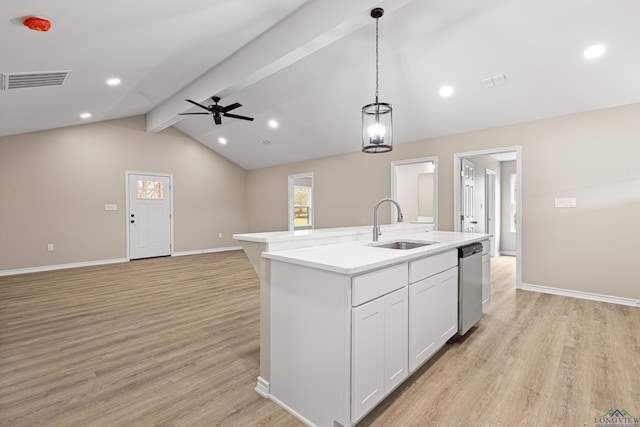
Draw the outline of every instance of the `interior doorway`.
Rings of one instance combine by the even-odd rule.
[[[172,255],[173,241],[173,234],[172,175],[155,173],[133,172],[126,171],[126,226],[127,256],[130,260]]]
[[[405,222],[433,224],[433,229],[437,230],[438,199],[437,194],[437,157],[426,157],[413,159],[395,161],[391,163],[391,198],[399,203],[402,209]],[[397,219],[393,212],[394,206],[390,205],[392,223],[396,223]]]
[[[468,196],[465,191],[464,165],[473,162],[475,170],[485,172],[475,174],[474,194],[472,204],[475,218],[474,231],[493,235],[492,241],[491,256],[508,255],[516,257],[516,288],[522,288],[522,194],[520,190],[522,186],[522,152],[521,145],[501,148],[459,153],[454,154],[454,231],[464,231],[463,225],[465,212],[465,200]]]

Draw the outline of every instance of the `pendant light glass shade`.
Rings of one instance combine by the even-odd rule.
[[[392,107],[392,105],[385,103],[376,102],[371,104],[365,105],[362,109],[362,151],[366,153],[382,153],[392,151],[393,145]]]
[[[381,8],[374,8],[371,12],[371,17],[376,20],[376,83],[375,102],[370,104],[365,105],[362,109],[362,151],[366,153],[382,153],[392,151],[393,145],[393,135],[392,108],[391,104],[379,102],[378,97],[379,93],[378,88],[378,19],[383,16],[384,10]]]

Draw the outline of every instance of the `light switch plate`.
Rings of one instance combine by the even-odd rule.
[[[555,208],[575,208],[576,206],[576,198],[555,198]]]
[[[107,211],[116,211],[117,209],[117,204],[105,204],[104,206],[104,210]]]

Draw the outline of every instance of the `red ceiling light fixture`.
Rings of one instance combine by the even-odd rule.
[[[28,16],[23,21],[23,25],[32,30],[46,32],[51,28],[51,23],[48,19],[34,16]]]

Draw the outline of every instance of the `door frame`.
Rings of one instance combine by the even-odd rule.
[[[494,246],[490,248],[490,252],[491,256],[496,256],[498,252],[497,250],[500,240],[500,234],[499,229],[496,225],[496,216],[502,216],[500,215],[496,215],[496,208],[495,204],[496,200],[496,172],[491,169],[485,168],[485,198],[484,203],[486,212],[485,219],[485,232],[489,233],[491,231],[489,225],[489,207],[490,203],[489,194],[489,176],[493,176],[493,214],[493,223],[494,231],[492,240]],[[500,204],[502,204],[502,200],[500,200]]]
[[[306,227],[301,229],[315,229],[315,214],[314,209],[315,205],[314,190],[315,185],[313,172],[309,172],[307,173],[294,174],[288,176],[288,229],[290,231],[295,231],[294,218],[294,184],[296,179],[310,177],[312,181],[310,199],[311,197],[311,205],[309,214],[311,217],[311,227]]]
[[[170,191],[169,190],[170,206],[170,256],[174,256],[174,209],[173,186],[173,174],[169,173],[162,173],[138,171],[125,170],[125,216],[124,214],[125,226],[126,254],[126,259],[130,261],[130,233],[129,226],[130,196],[129,183],[130,175],[141,175],[165,177],[169,179]]]
[[[460,172],[463,158],[511,152],[515,152],[516,156],[516,169],[517,201],[517,210],[516,219],[517,223],[516,230],[516,289],[522,289],[522,266],[523,262],[522,255],[522,242],[523,238],[522,229],[522,217],[523,213],[522,192],[522,177],[523,173],[522,166],[522,146],[509,146],[498,148],[481,150],[469,152],[454,153],[453,163],[454,205],[454,231],[460,231],[460,200],[459,202],[461,181]]]
[[[433,181],[433,212],[434,230],[438,230],[438,159],[437,155],[432,157],[426,157],[392,161],[390,165],[391,169],[391,198],[397,201],[397,167],[399,166],[413,164],[430,162],[434,164]],[[394,212],[395,207],[390,203],[392,225],[393,224],[397,223],[397,218]]]

